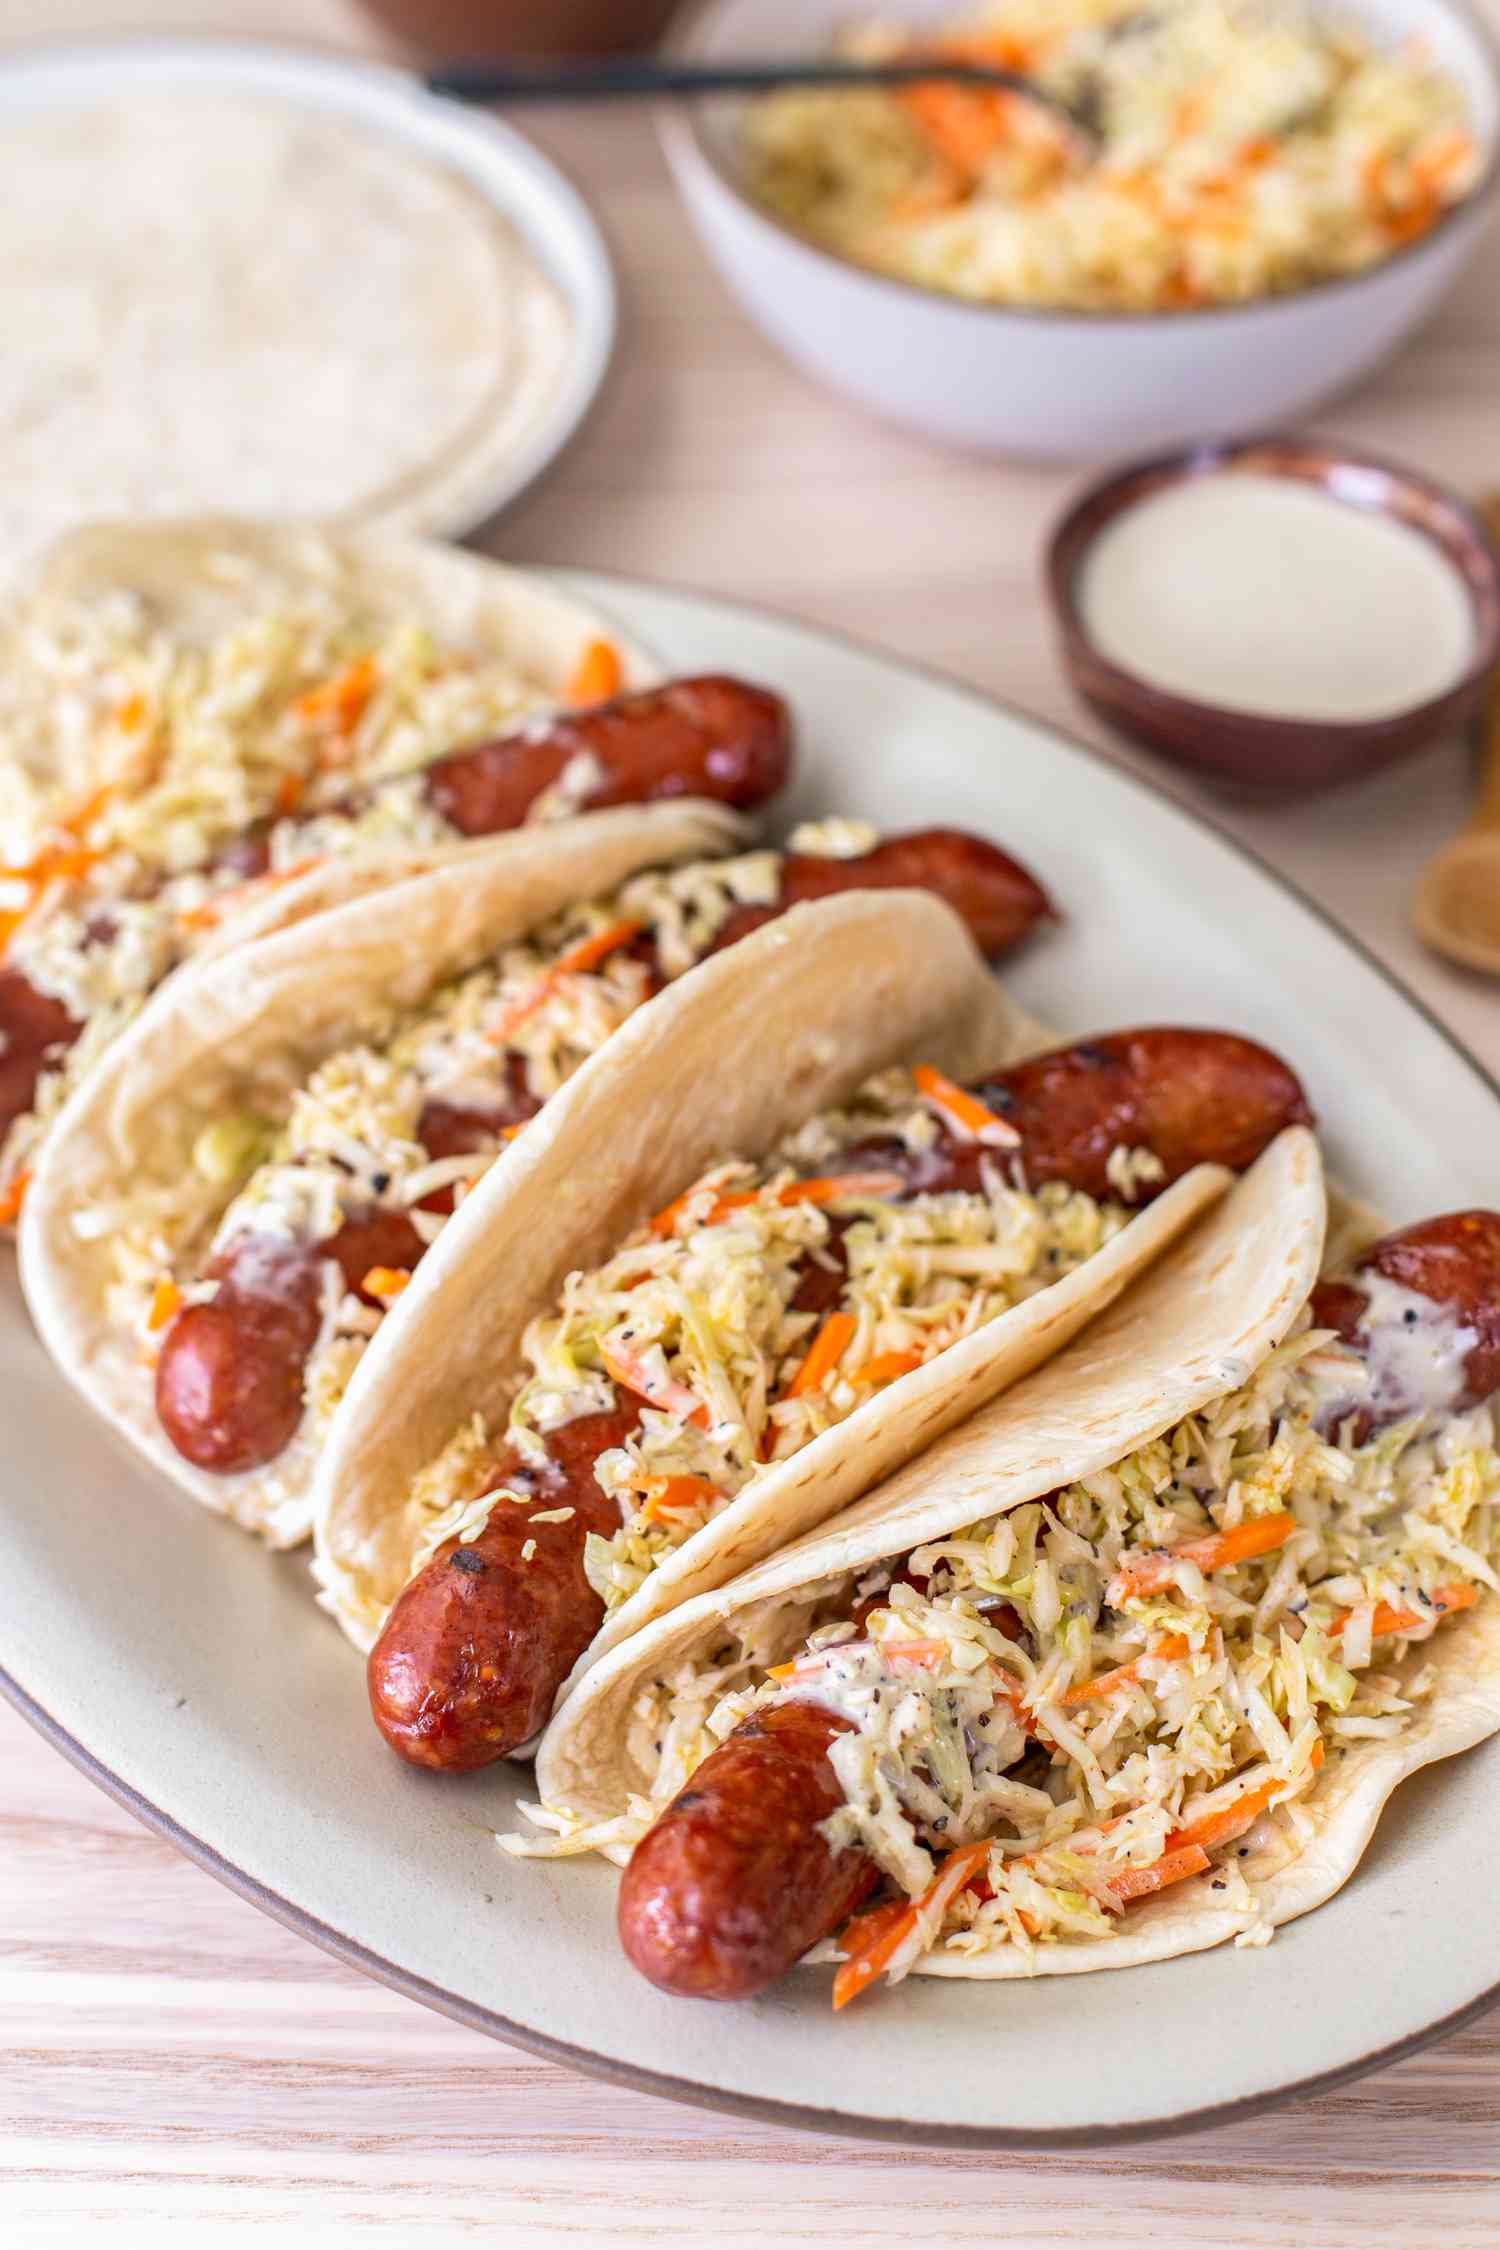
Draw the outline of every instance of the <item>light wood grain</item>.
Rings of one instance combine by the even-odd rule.
[[[11,1713],[0,1709],[0,2242],[73,2243],[98,2224],[133,2239],[427,2242],[481,2235],[508,2243],[910,2244],[1129,2245],[1173,2241],[1273,2250],[1493,2245],[1500,2237],[1500,2018],[1350,2089],[1192,2140],[1089,2156],[1003,2159],[818,2141],[621,2092],[492,2044],[362,1980],[224,1891],[98,1793]],[[670,579],[776,605],[954,671],[1098,741],[1059,678],[1039,592],[1038,545],[1077,478],[945,457],[862,419],[788,370],[728,302],[679,215],[644,118],[550,115],[534,127],[599,209],[620,261],[627,313],[621,362],[580,443],[489,543],[518,562],[577,562]],[[1419,865],[1462,815],[1466,756],[1457,744],[1408,772],[1298,810],[1227,808],[1171,781],[1330,905],[1500,1069],[1497,991],[1420,954],[1405,930],[1405,901]],[[1500,483],[1500,242],[1490,250],[1423,338],[1325,424],[1467,487]],[[154,17],[119,0],[0,0],[0,39],[148,25],[275,32],[374,49],[350,0],[186,0]]]

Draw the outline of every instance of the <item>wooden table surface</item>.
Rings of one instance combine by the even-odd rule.
[[[494,2044],[368,1982],[242,1904],[113,1805],[7,1710],[0,1709],[0,2242],[73,2242],[93,2220],[198,2242],[252,2238],[426,2242],[481,2231],[508,2243],[874,2243],[1131,2244],[1172,2240],[1261,2249],[1495,2244],[1500,2235],[1500,2017],[1344,2091],[1193,2140],[1039,2160],[911,2151],[802,2137],[632,2095]],[[577,445],[491,542],[510,561],[598,565],[747,597],[950,669],[1082,735],[1103,739],[1060,680],[1040,598],[1038,546],[1078,476],[946,457],[867,421],[787,368],[730,304],[681,218],[644,117],[552,114],[534,128],[600,212],[619,262],[626,312],[621,352],[605,396]],[[1272,862],[1321,896],[1500,1071],[1500,992],[1423,956],[1406,930],[1404,904],[1420,862],[1462,816],[1467,756],[1457,744],[1403,774],[1300,808],[1209,808]],[[1468,488],[1500,484],[1500,236],[1424,336],[1324,425]],[[183,0],[165,12],[95,0],[0,0],[0,39],[151,25],[281,33],[377,51],[352,0]]]

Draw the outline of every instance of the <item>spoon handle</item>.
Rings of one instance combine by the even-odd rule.
[[[1478,723],[1478,794],[1465,830],[1472,833],[1500,831],[1500,674],[1491,679]]]
[[[430,91],[470,102],[550,100],[571,101],[769,91],[784,86],[841,87],[898,86],[936,79],[1005,89],[1050,99],[1021,73],[993,65],[929,58],[874,64],[830,58],[747,61],[724,64],[678,63],[657,55],[607,57],[580,63],[536,62],[461,57],[430,69],[424,80]]]
[[[1500,831],[1500,669],[1490,679],[1476,729],[1478,740],[1477,795],[1465,831],[1474,833]],[[1500,492],[1489,496],[1481,506],[1480,512],[1493,536],[1500,540]]]
[[[1016,93],[1060,115],[1079,132],[1088,135],[1090,126],[1082,112],[1022,73],[996,65],[930,58],[874,64],[839,58],[786,59],[719,64],[679,62],[657,55],[609,57],[578,64],[459,58],[427,71],[424,82],[430,92],[468,102],[590,101],[767,92],[786,87],[897,87],[935,80]]]

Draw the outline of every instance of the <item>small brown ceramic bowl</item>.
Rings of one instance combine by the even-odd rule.
[[[1273,437],[1195,448],[1129,467],[1092,486],[1068,512],[1051,537],[1046,563],[1048,588],[1061,636],[1065,668],[1076,691],[1113,727],[1236,790],[1270,795],[1317,790],[1370,774],[1435,742],[1459,726],[1474,707],[1500,654],[1500,557],[1479,516],[1453,494],[1394,463],[1334,446]],[[1100,531],[1128,509],[1174,483],[1191,478],[1251,471],[1301,480],[1350,505],[1404,522],[1440,548],[1467,589],[1474,616],[1474,648],[1467,672],[1443,694],[1391,716],[1349,722],[1283,718],[1221,708],[1154,686],[1105,656],[1090,638],[1076,593],[1083,561]]]

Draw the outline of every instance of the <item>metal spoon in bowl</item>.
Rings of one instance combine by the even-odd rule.
[[[695,98],[717,94],[762,94],[790,87],[825,88],[897,87],[939,81],[1019,95],[1054,114],[1092,151],[1100,139],[1098,119],[1088,95],[1071,102],[1022,73],[995,65],[934,59],[870,63],[835,58],[695,64],[652,55],[614,57],[580,64],[538,63],[461,59],[427,71],[425,85],[437,94],[471,103],[568,102],[639,98]]]

